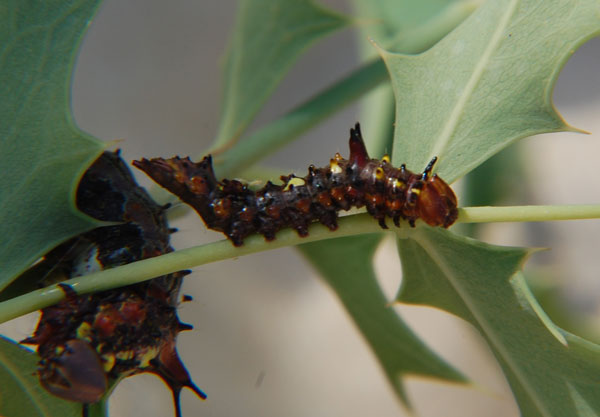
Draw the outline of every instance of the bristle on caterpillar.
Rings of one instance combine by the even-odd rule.
[[[296,230],[300,236],[307,236],[310,223],[318,221],[332,230],[337,229],[337,211],[363,207],[378,221],[382,228],[387,228],[385,217],[391,218],[396,226],[400,226],[400,220],[407,220],[412,227],[419,219],[431,226],[449,227],[456,221],[458,214],[456,197],[451,187],[432,171],[437,158],[433,158],[422,173],[413,173],[403,165],[399,168],[393,167],[387,154],[381,160],[369,158],[360,130],[360,126],[357,122],[351,131],[349,142],[350,154],[347,160],[336,154],[324,168],[309,167],[307,176],[300,178],[293,175],[281,177],[283,184],[279,186],[269,182],[260,190],[253,191],[243,182],[225,179],[218,181],[215,176],[210,154],[197,164],[186,157],[143,159],[132,163],[148,174],[154,181],[174,194],[197,211],[203,219],[208,228],[222,232],[237,246],[241,246],[246,236],[256,233],[262,234],[267,240],[272,240],[280,229],[290,227]]]

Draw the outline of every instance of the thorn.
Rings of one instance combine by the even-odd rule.
[[[352,164],[356,164],[360,167],[364,166],[369,158],[362,136],[360,128],[360,124],[357,122],[354,129],[350,129],[350,138],[349,142],[350,152],[349,160]]]
[[[200,389],[190,380],[189,380],[182,386],[184,386],[190,389],[195,393],[197,394],[197,396],[204,400],[207,398],[207,395]]]
[[[78,295],[76,291],[75,291],[71,285],[65,284],[61,282],[56,285],[61,288],[61,289],[64,293],[67,300],[72,302],[77,299]]]
[[[179,332],[182,331],[189,331],[193,329],[193,326],[189,324],[180,322],[178,322],[177,325],[177,329]]]
[[[426,180],[431,172],[435,163],[436,163],[437,159],[438,159],[437,156],[434,156],[425,169],[422,176],[422,180]]]

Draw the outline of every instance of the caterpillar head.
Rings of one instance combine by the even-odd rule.
[[[425,179],[416,204],[416,209],[418,216],[430,226],[440,226],[447,228],[455,222],[458,216],[457,203],[457,198],[450,186],[435,174]]]
[[[86,341],[79,339],[74,339],[66,342],[63,350],[56,357],[42,361],[42,367],[39,371],[40,380],[43,387],[52,394],[66,400],[84,403],[94,403],[100,400],[107,388],[107,378],[98,354]]]

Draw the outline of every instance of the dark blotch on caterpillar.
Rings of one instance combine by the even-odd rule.
[[[177,308],[182,278],[190,271],[180,271],[137,284],[98,293],[79,295],[68,285],[60,284],[67,298],[56,305],[43,309],[35,334],[20,343],[38,345],[38,353],[41,359],[38,373],[41,384],[49,392],[63,399],[83,403],[83,415],[87,415],[87,405],[101,400],[112,381],[142,372],[154,373],[164,380],[172,391],[176,416],[181,417],[179,397],[183,386],[190,389],[203,399],[207,397],[192,381],[176,350],[176,334],[193,327],[178,321]],[[88,273],[171,252],[168,227],[165,214],[166,207],[157,205],[142,188],[138,186],[117,152],[104,152],[86,172],[80,183],[77,194],[77,205],[85,214],[110,223],[69,240],[53,250],[21,277],[44,286]]]
[[[407,220],[412,227],[419,218],[430,226],[450,227],[457,218],[457,199],[452,189],[436,174],[431,173],[437,158],[433,158],[422,173],[412,173],[403,165],[399,168],[392,167],[388,155],[379,160],[369,158],[358,123],[350,131],[350,155],[347,160],[336,154],[325,168],[308,167],[308,176],[301,178],[291,175],[281,177],[283,185],[275,185],[269,181],[262,189],[253,192],[246,184],[236,180],[216,180],[210,154],[197,164],[186,158],[175,157],[167,160],[161,158],[133,161],[134,165],[145,172],[158,183],[195,209],[203,219],[208,228],[222,232],[237,246],[242,245],[245,237],[254,233],[260,233],[268,240],[273,240],[280,229],[290,227],[296,230],[300,236],[307,236],[310,223],[318,221],[334,231],[337,227],[337,211],[364,207],[386,229],[385,217],[390,217],[397,227],[401,219]]]

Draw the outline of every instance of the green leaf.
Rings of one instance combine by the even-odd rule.
[[[447,26],[446,22],[452,22],[451,30],[461,23],[475,8],[475,0],[458,0],[454,1],[440,0],[372,0],[367,2],[360,0],[354,0],[353,4],[361,21],[374,22],[373,24],[359,26],[361,37],[365,39],[371,39],[395,52],[407,54],[420,53],[431,47],[448,33],[433,32],[432,28],[439,28]],[[392,150],[392,137],[390,131],[394,125],[395,105],[391,83],[387,82],[370,93],[361,103],[360,118],[362,131],[367,141],[369,153],[372,157],[379,157]],[[371,43],[364,42],[358,44],[362,57],[371,57],[378,53]],[[406,40],[416,38],[430,41],[422,43],[427,46],[419,50],[411,50]]]
[[[421,171],[433,156],[439,156],[437,171],[448,182],[454,181],[515,140],[544,132],[575,130],[564,122],[552,105],[552,89],[561,67],[576,48],[587,40],[600,33],[600,3],[596,0],[561,0],[541,2],[537,0],[489,0],[447,37],[423,54],[416,56],[407,56],[382,52],[392,78],[396,99],[396,127],[393,158],[394,165],[406,162],[410,169]]]
[[[524,416],[553,416],[560,417],[600,415],[600,386],[597,379],[600,374],[600,347],[570,334],[554,325],[541,308],[524,281],[520,269],[530,250],[493,246],[468,238],[457,236],[445,230],[422,227],[411,233],[412,239],[399,241],[404,280],[397,300],[405,303],[430,305],[444,310],[463,318],[475,326],[487,340],[505,373]]]
[[[82,404],[62,400],[46,392],[40,384],[36,373],[37,369],[38,356],[33,352],[0,335],[0,394],[0,415],[8,417],[81,417],[82,409]]]
[[[13,0],[3,2],[0,6],[0,139],[0,223],[0,290],[8,285],[12,279],[50,249],[70,237],[92,228],[96,223],[77,211],[74,204],[74,191],[79,178],[87,167],[103,149],[101,143],[78,130],[71,119],[69,90],[72,67],[81,37],[97,7],[99,0],[87,0],[31,2]]]
[[[413,31],[418,31],[420,26],[425,22],[437,16],[446,12],[448,8],[457,7],[473,7],[473,0],[456,0],[452,1],[444,0],[371,0],[367,2],[359,0],[353,0],[352,3],[361,21],[372,22],[372,24],[359,26],[362,32],[373,37],[376,42],[388,41],[402,38]]]
[[[381,234],[368,234],[300,245],[299,248],[309,259],[336,293],[376,355],[388,379],[405,405],[409,406],[410,402],[406,394],[402,378],[407,375],[419,375],[433,377],[455,382],[467,382],[463,376],[433,352],[418,338],[389,305],[376,280],[371,260],[382,236]],[[332,263],[332,259],[339,260]]]
[[[238,139],[282,78],[302,52],[318,39],[349,24],[347,19],[323,8],[308,0],[289,0],[285,2],[270,0],[242,0],[239,5],[234,33],[225,67],[223,109],[215,147],[223,146]]]

